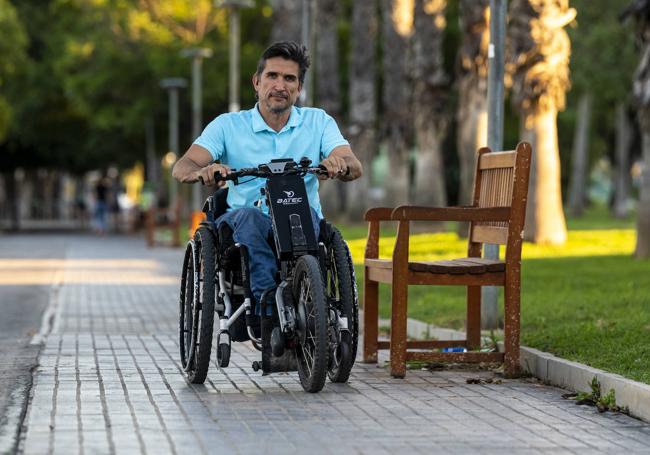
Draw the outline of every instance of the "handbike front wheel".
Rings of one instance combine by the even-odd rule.
[[[328,344],[328,312],[325,291],[319,264],[316,258],[310,255],[300,256],[296,264],[294,272],[293,287],[294,301],[296,306],[297,332],[298,345],[296,351],[297,364],[300,381],[304,391],[312,393],[321,391],[326,381],[329,349]]]
[[[332,316],[330,322],[330,359],[328,367],[328,376],[332,382],[341,383],[347,382],[355,361],[358,341],[358,325],[359,315],[355,273],[350,252],[338,229],[332,226],[332,235],[330,241],[327,260],[326,289]],[[345,317],[347,321],[347,330],[339,330],[338,316]]]

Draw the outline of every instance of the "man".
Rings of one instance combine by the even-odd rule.
[[[220,115],[210,123],[173,168],[173,177],[184,183],[194,183],[202,179],[207,184],[214,184],[215,171],[226,177],[231,168],[254,167],[277,158],[291,158],[298,162],[303,155],[325,167],[328,174],[319,179],[336,178],[347,182],[362,176],[362,166],[341,134],[334,120],[321,109],[294,107],[302,88],[309,61],[306,48],[294,42],[278,42],[269,47],[260,59],[252,81],[258,103],[250,110]],[[216,221],[218,227],[225,222],[233,231],[233,240],[246,246],[249,254],[251,290],[258,303],[264,290],[275,287],[276,261],[267,239],[272,229],[267,207],[255,208],[255,203],[260,197],[260,189],[264,184],[264,179],[248,179],[237,185],[230,185],[227,200],[230,210]],[[312,220],[317,236],[319,221],[323,218],[318,195],[318,180],[311,174],[304,178],[312,213]]]

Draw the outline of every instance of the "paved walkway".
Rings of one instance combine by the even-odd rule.
[[[467,377],[493,377],[493,372],[408,370],[406,380],[393,380],[383,366],[356,364],[348,384],[328,384],[320,394],[304,394],[296,374],[276,374],[264,377],[249,367],[258,354],[246,344],[236,343],[230,367],[221,372],[213,363],[204,386],[186,384],[180,369],[177,340],[177,291],[182,251],[165,249],[147,250],[139,239],[83,237],[69,244],[60,276],[52,291],[52,330],[42,349],[19,451],[29,454],[168,453],[183,454],[206,453],[481,453],[650,453],[650,425],[623,415],[599,414],[594,408],[579,406],[561,398],[562,390],[523,380],[505,380],[501,383],[466,384]]]

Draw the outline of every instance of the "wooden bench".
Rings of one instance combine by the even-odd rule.
[[[519,364],[520,298],[520,265],[531,155],[531,145],[521,142],[513,152],[492,152],[487,148],[479,149],[472,206],[440,208],[409,206],[370,209],[364,214],[369,226],[364,266],[364,337],[363,358],[364,362],[377,362],[377,349],[390,349],[390,370],[393,377],[405,377],[406,361],[503,362],[506,376],[517,376]],[[407,340],[408,285],[454,285],[467,287],[466,340],[433,340],[415,341]],[[469,222],[468,257],[451,260],[423,262],[409,262],[409,230],[411,221],[450,221]],[[480,328],[481,286],[504,286],[505,326],[505,352],[478,352],[481,340]],[[390,341],[378,341],[378,283],[392,283],[391,326]],[[379,259],[379,222],[389,220],[398,222],[398,232],[392,259]],[[505,261],[481,259],[482,243],[506,244]],[[467,352],[439,352],[441,348],[466,347]]]
[[[146,238],[147,246],[152,247],[161,244],[156,238],[156,231],[162,229],[167,229],[171,230],[171,242],[168,246],[175,247],[181,247],[180,233],[181,215],[181,203],[179,197],[174,207],[168,208],[162,208],[152,207],[147,210],[145,217]]]

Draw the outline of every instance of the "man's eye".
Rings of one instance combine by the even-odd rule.
[[[290,82],[294,82],[296,79],[296,77],[294,76],[289,76],[285,77],[286,80]]]

